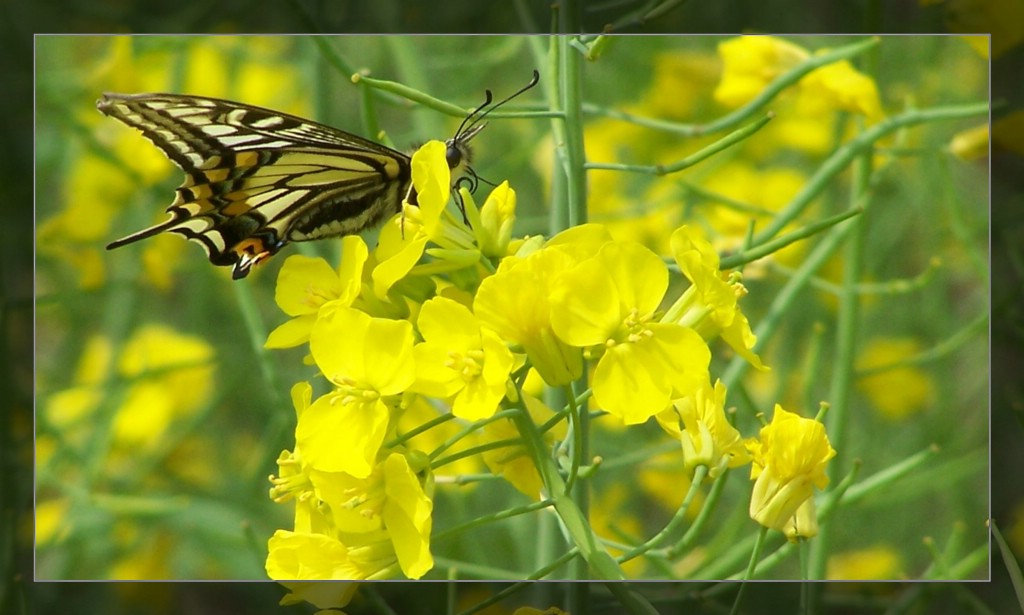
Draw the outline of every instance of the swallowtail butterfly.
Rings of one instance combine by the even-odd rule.
[[[186,174],[168,211],[170,219],[109,243],[110,250],[169,230],[202,245],[213,265],[233,267],[232,277],[238,280],[289,243],[354,234],[380,223],[401,211],[402,201],[417,204],[411,178],[411,158],[404,153],[323,124],[263,108],[214,98],[171,94],[105,94],[96,102],[99,111],[139,130]],[[493,106],[489,89],[484,103],[467,116],[447,145],[446,159],[453,171],[469,161],[469,142],[486,125],[480,121],[491,111],[534,86],[540,77],[536,70],[528,85]],[[476,174],[466,166],[466,170],[475,185]]]

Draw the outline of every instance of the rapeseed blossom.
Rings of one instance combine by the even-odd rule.
[[[747,446],[752,458],[751,479],[755,481],[749,511],[752,518],[762,525],[785,532],[790,539],[796,536],[809,537],[816,533],[813,496],[814,488],[823,489],[829,482],[825,469],[828,461],[837,454],[830,444],[823,424],[815,420],[801,417],[784,409],[776,403],[772,422],[761,429],[759,439],[748,441]]]

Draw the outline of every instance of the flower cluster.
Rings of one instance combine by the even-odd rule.
[[[671,291],[669,263],[641,242],[616,240],[603,224],[584,224],[550,237],[512,238],[516,194],[505,182],[495,188],[479,209],[470,193],[460,194],[469,225],[448,208],[451,180],[442,142],[428,142],[413,157],[413,182],[420,202],[388,222],[372,254],[359,237],[344,238],[342,265],[336,272],[324,260],[292,255],[281,269],[275,299],[291,319],[270,333],[267,347],[290,347],[305,344],[328,389],[314,400],[312,386],[302,381],[292,391],[298,417],[294,450],[282,452],[270,496],[277,502],[295,501],[295,529],[277,531],[269,542],[268,574],[276,580],[388,578],[399,573],[418,579],[433,567],[430,546],[434,462],[445,445],[432,452],[416,450],[407,433],[428,431],[447,418],[469,425],[487,465],[533,499],[551,495],[552,485],[537,469],[537,459],[513,421],[494,416],[501,410],[523,413],[537,426],[546,425],[541,446],[554,446],[567,435],[572,412],[554,412],[522,388],[531,370],[549,387],[564,388],[588,373],[593,405],[626,427],[654,418],[681,444],[687,471],[706,466],[712,479],[751,460],[748,448],[725,414],[725,385],[710,380],[711,343],[719,338],[758,369],[766,369],[753,349],[756,339],[737,302],[746,292],[737,273],[722,274],[717,253],[695,230],[683,225],[671,235],[671,259],[690,285],[684,292]],[[436,414],[410,429],[402,417],[425,402]]]

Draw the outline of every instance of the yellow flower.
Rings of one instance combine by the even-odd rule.
[[[925,409],[935,398],[935,386],[928,373],[907,361],[923,351],[917,341],[907,338],[872,339],[865,345],[857,361],[857,371],[869,371],[876,367],[886,369],[859,378],[856,385],[872,402],[877,410],[888,419],[896,421],[904,419]]]
[[[829,484],[825,469],[827,463],[836,453],[829,443],[824,427],[820,422],[785,411],[780,405],[776,404],[772,423],[760,429],[760,440],[746,442],[752,456],[751,480],[755,480],[749,511],[752,518],[762,525],[784,532],[795,524],[798,529],[805,529],[806,522],[799,523],[800,519],[795,517],[799,508],[807,501],[813,506],[813,487],[822,489]],[[813,515],[813,508],[801,515],[805,520],[807,512]]]
[[[697,466],[702,465],[708,468],[710,478],[714,479],[727,468],[736,468],[751,461],[738,430],[728,422],[724,412],[726,386],[717,380],[713,388],[708,380],[703,386],[687,396],[673,401],[672,406],[658,414],[656,418],[665,431],[680,440],[684,456],[684,467],[690,475]]]
[[[429,540],[432,524],[432,501],[428,494],[434,482],[428,473],[422,480],[409,461],[422,470],[426,470],[426,457],[421,453],[392,453],[376,466],[367,478],[356,478],[342,472],[326,472],[310,469],[308,475],[315,491],[315,497],[298,498],[294,530],[278,530],[270,540],[266,569],[274,580],[316,580],[386,578],[392,577],[396,563],[409,578],[419,578],[433,567],[433,561],[429,549]]]
[[[425,341],[414,348],[417,368],[417,382],[413,390],[429,396],[445,399],[455,396],[451,407],[453,415],[468,420],[479,420],[493,415],[505,394],[508,377],[513,364],[513,356],[499,336],[492,331],[481,327],[476,317],[465,306],[444,297],[435,297],[422,305],[417,323],[419,330]]]
[[[269,553],[266,562],[266,570],[269,577],[278,581],[301,580],[364,580],[374,571],[368,572],[360,568],[349,555],[349,548],[336,538],[323,534],[298,532],[278,529],[269,540],[268,545]]]
[[[497,260],[507,255],[516,218],[516,194],[506,181],[495,187],[488,196],[482,207],[478,209],[471,193],[464,189],[459,192],[480,250],[484,256]]]
[[[982,158],[988,156],[990,138],[988,124],[984,124],[956,133],[950,142],[949,147],[949,151],[960,159],[968,161]]]
[[[743,36],[719,43],[718,50],[723,62],[723,72],[721,81],[713,95],[715,100],[729,107],[738,107],[750,101],[763,91],[768,84],[781,75],[810,57],[808,52],[801,47],[772,36]]]
[[[208,400],[213,388],[213,349],[201,338],[181,334],[163,325],[146,325],[138,330],[129,340],[119,357],[118,368],[121,375],[135,380],[118,412],[113,425],[114,438],[124,447],[152,446],[161,440],[172,422],[195,413]]]
[[[673,233],[671,241],[673,255],[683,274],[691,281],[692,285],[666,313],[663,322],[675,322],[694,328],[705,340],[712,340],[720,335],[737,353],[759,370],[767,369],[752,349],[756,342],[756,337],[751,330],[746,316],[740,311],[736,300],[747,293],[737,275],[731,276],[728,282],[722,279],[719,269],[719,256],[709,243],[693,234],[685,224]]]
[[[479,261],[480,255],[473,233],[461,220],[454,217],[447,207],[450,196],[451,173],[445,158],[446,145],[439,141],[429,141],[412,156],[412,181],[416,192],[417,206],[406,206],[401,214],[394,217],[383,227],[375,254],[378,264],[372,272],[375,294],[383,299],[391,287],[410,273],[419,261],[428,242],[438,245],[440,249],[429,251],[435,261],[417,268],[416,273],[429,274],[465,268]]]
[[[321,307],[335,302],[339,305],[350,306],[360,293],[363,267],[368,257],[367,246],[359,236],[347,236],[342,238],[342,257],[338,272],[334,271],[324,259],[295,255],[289,256],[281,267],[275,291],[275,300],[280,308],[293,319],[282,324],[270,333],[265,344],[265,348],[285,348],[297,346],[309,340],[309,336]]]
[[[820,107],[842,110],[865,116],[869,123],[875,123],[883,118],[879,94],[874,80],[858,71],[845,59],[819,68],[806,75],[800,82],[800,104],[806,109],[814,109]]]
[[[828,558],[826,574],[826,578],[830,580],[889,580],[901,578],[903,574],[900,553],[889,546],[879,545],[853,551],[834,554]]]
[[[542,248],[524,257],[508,257],[502,260],[496,273],[481,282],[474,300],[473,310],[483,326],[495,331],[504,341],[523,347],[533,367],[551,387],[566,384],[582,375],[582,356],[579,350],[559,339],[552,329],[552,296],[559,282],[559,274],[568,270],[580,260],[579,251],[586,249],[559,234]],[[572,233],[585,241],[590,241],[593,227]]]
[[[640,244],[633,242],[611,242],[603,245],[598,253],[559,275],[552,298],[551,320],[553,331],[564,342],[572,346],[590,347],[600,355],[594,373],[592,385],[595,403],[627,424],[642,423],[666,407],[672,398],[685,395],[699,386],[706,375],[710,359],[710,352],[703,340],[692,329],[677,324],[658,322],[655,313],[668,288],[668,270],[658,256]]]
[[[310,466],[321,471],[334,472],[342,471],[364,479],[369,474],[389,426],[391,409],[397,398],[412,385],[415,379],[412,326],[409,322],[374,318],[348,307],[333,306],[322,311],[311,333],[310,350],[319,369],[335,387],[334,391],[319,398],[300,416],[296,430],[296,440]]]
[[[354,582],[335,582],[329,583],[310,581],[280,581],[280,584],[291,591],[280,600],[279,605],[286,606],[306,602],[310,603],[320,609],[338,609],[349,604],[357,589],[359,584]],[[332,610],[323,612],[335,615],[342,615],[339,611]]]
[[[269,492],[270,498],[277,503],[281,503],[295,499],[300,505],[308,502],[315,496],[310,478],[310,467],[302,462],[301,453],[297,445],[292,452],[282,451],[278,458],[279,475],[269,477],[272,486]],[[291,388],[291,397],[298,420],[311,404],[312,388],[307,382],[298,382]]]
[[[364,540],[364,535],[374,535],[383,530],[392,544],[394,553],[406,576],[417,579],[434,566],[428,546],[432,524],[432,501],[426,491],[432,489],[432,478],[426,477],[426,490],[410,464],[410,458],[419,466],[426,468],[425,456],[421,453],[400,454],[392,453],[366,478],[355,478],[345,473],[313,471],[311,477],[318,497],[328,508],[338,537],[346,544],[358,544]]]

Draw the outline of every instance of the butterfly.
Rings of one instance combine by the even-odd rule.
[[[168,220],[111,242],[106,249],[113,249],[165,232],[175,232],[203,246],[212,265],[232,266],[232,279],[240,279],[289,243],[355,234],[375,226],[401,211],[403,200],[413,205],[417,203],[411,177],[411,156],[347,132],[289,114],[223,99],[173,94],[104,94],[97,102],[98,111],[139,130],[186,174],[168,211]],[[495,105],[489,89],[484,103],[468,114],[452,138],[447,140],[446,162],[453,171],[464,167],[475,187],[477,176],[468,166],[471,139],[487,125],[481,121],[491,111],[534,86],[540,78],[536,69],[529,84]]]

